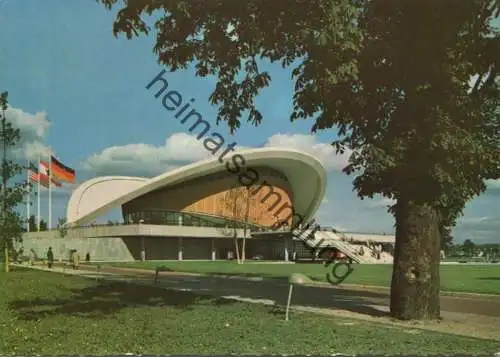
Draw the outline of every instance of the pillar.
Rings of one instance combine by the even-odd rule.
[[[182,237],[179,237],[178,240],[178,260],[181,261],[183,260],[183,246]]]
[[[145,247],[144,236],[141,236],[141,248],[140,257],[142,262],[144,262],[146,259]]]
[[[285,236],[284,241],[284,258],[287,263],[289,260],[288,244],[288,240]]]

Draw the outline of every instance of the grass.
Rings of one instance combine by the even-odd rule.
[[[292,321],[284,322],[282,312],[275,308],[217,299],[185,292],[178,292],[147,286],[138,287],[131,284],[115,282],[100,282],[76,276],[69,276],[32,270],[17,269],[8,274],[0,272],[0,282],[3,292],[0,296],[0,354],[31,355],[93,354],[97,355],[133,353],[142,354],[296,354],[330,354],[334,353],[357,354],[403,354],[409,351],[415,354],[450,354],[454,353],[489,354],[500,350],[500,342],[477,339],[407,328],[385,327],[379,325],[305,313],[293,313]]]
[[[321,264],[271,264],[250,262],[242,264],[238,264],[234,262],[220,261],[213,262],[209,261],[169,261],[167,262],[147,262],[117,263],[109,264],[118,267],[125,267],[153,269],[157,266],[165,266],[175,271],[211,274],[226,274],[252,276],[260,276],[272,278],[288,278],[290,274],[298,272],[308,275],[312,278],[321,281],[326,281],[326,275],[329,271]],[[480,293],[485,294],[500,294],[500,265],[440,265],[441,287],[442,291]],[[370,264],[353,264],[354,272],[345,279],[344,284],[358,284],[380,286],[386,287],[390,285],[392,266],[387,264],[374,265]]]

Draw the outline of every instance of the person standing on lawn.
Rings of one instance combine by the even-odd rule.
[[[48,268],[52,268],[54,259],[54,255],[52,249],[52,247],[49,247],[47,252],[47,256]]]

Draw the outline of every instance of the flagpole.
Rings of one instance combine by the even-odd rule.
[[[40,231],[40,186],[41,185],[40,182],[41,179],[40,174],[40,163],[41,159],[40,157],[41,155],[39,151],[38,156],[38,162],[37,173],[38,177],[37,184],[37,231]]]
[[[48,202],[49,208],[48,227],[49,231],[52,227],[52,158],[52,151],[50,148],[49,153],[49,170],[48,174],[49,178],[49,197]]]
[[[30,233],[30,202],[31,188],[31,184],[30,165],[30,161],[28,158],[27,163],[26,175],[27,177],[27,200],[26,219],[26,231]]]

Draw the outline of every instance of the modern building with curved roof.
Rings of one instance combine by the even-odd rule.
[[[246,238],[246,257],[260,256],[264,259],[287,259],[293,248],[291,229],[309,222],[314,216],[324,196],[326,184],[326,172],[319,160],[309,154],[295,150],[278,148],[262,148],[237,151],[227,158],[222,155],[172,170],[152,178],[116,176],[97,177],[82,183],[71,195],[67,208],[67,225],[70,229],[68,235],[76,239],[67,241],[60,251],[66,251],[69,243],[84,242],[80,250],[105,242],[121,242],[122,259],[153,259],[157,260],[176,259],[226,259],[231,256],[235,257],[235,238]],[[116,207],[121,209],[123,222],[112,225],[96,225],[95,221]],[[104,253],[92,253],[103,259]],[[37,232],[38,238],[42,232]]]

